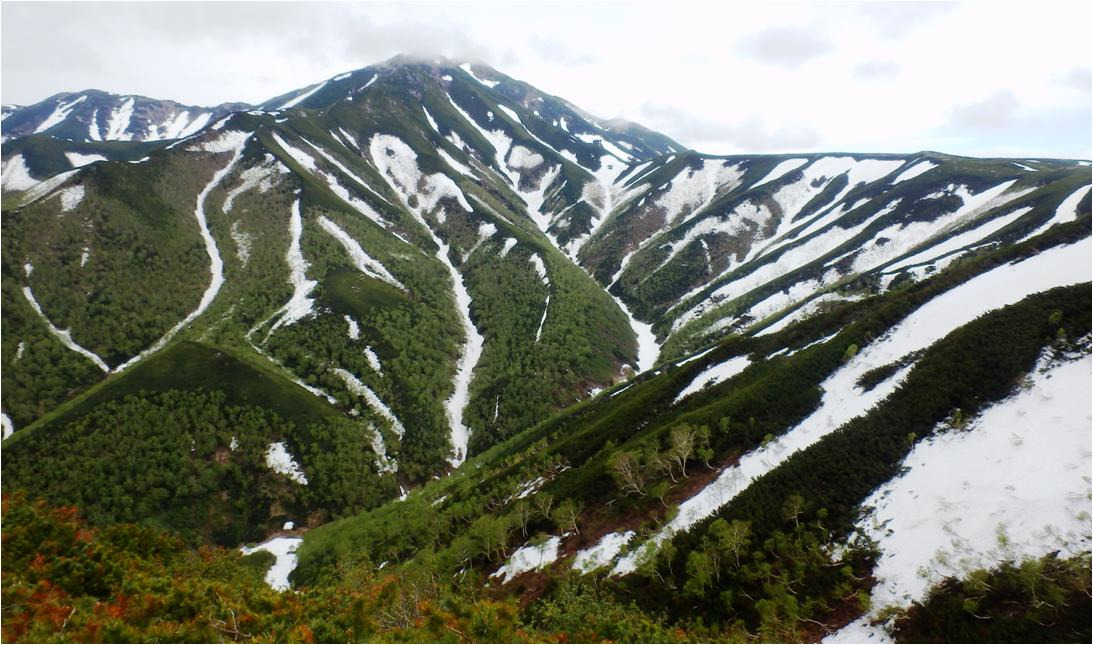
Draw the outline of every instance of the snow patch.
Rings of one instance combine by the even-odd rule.
[[[302,538],[288,537],[278,537],[253,547],[243,547],[239,550],[245,556],[261,551],[269,552],[275,556],[275,561],[265,576],[265,582],[276,591],[284,591],[290,588],[288,577],[297,565],[296,551],[302,542]]]
[[[534,570],[540,570],[553,563],[558,558],[558,550],[561,540],[558,536],[553,536],[541,544],[537,545],[526,545],[514,552],[507,562],[494,573],[491,578],[502,577],[502,583],[507,583],[513,578],[522,573]]]
[[[278,110],[288,109],[294,107],[314,94],[323,88],[328,83],[325,81],[300,94],[281,105]]]
[[[107,125],[107,133],[104,137],[105,140],[122,140],[127,141],[132,139],[132,134],[125,131],[130,125],[134,109],[135,98],[129,97],[116,107],[112,112]]]
[[[85,187],[82,185],[76,185],[60,190],[57,194],[60,200],[62,212],[69,212],[77,208],[84,198],[85,194]]]
[[[292,455],[288,451],[286,444],[283,442],[270,443],[267,449],[265,460],[268,467],[275,472],[286,475],[293,481],[304,486],[308,484],[308,480],[301,468]]]
[[[83,95],[67,103],[59,101],[53,112],[34,130],[34,134],[40,134],[60,123],[69,115],[76,105],[87,99],[87,96]]]
[[[74,169],[99,161],[107,161],[107,157],[96,154],[84,154],[76,152],[66,152],[65,156]]]

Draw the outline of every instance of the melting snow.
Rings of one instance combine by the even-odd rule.
[[[610,533],[602,537],[597,544],[578,552],[571,567],[586,574],[608,565],[615,559],[622,549],[635,534],[633,530],[622,533]]]
[[[333,372],[344,381],[348,389],[355,395],[364,396],[370,406],[381,416],[389,421],[395,434],[401,439],[405,432],[404,426],[387,405],[368,387],[354,375],[346,370],[336,367]]]
[[[502,567],[489,577],[502,577],[502,582],[506,583],[516,576],[527,571],[539,570],[553,563],[558,558],[558,550],[561,541],[559,537],[553,536],[538,546],[527,545],[517,550]]]
[[[517,243],[517,240],[514,238],[507,238],[504,244],[501,252],[499,257],[503,258],[507,256],[507,255]]]
[[[17,191],[23,191],[33,187],[40,182],[31,176],[22,154],[16,154],[3,163],[0,172],[0,183],[4,190]]]
[[[377,134],[372,137],[369,146],[373,162],[381,173],[438,247],[436,258],[448,269],[453,285],[454,296],[466,337],[466,341],[458,363],[452,395],[444,404],[451,431],[453,455],[449,462],[456,467],[465,460],[471,430],[464,424],[463,415],[469,400],[469,386],[484,345],[484,339],[475,327],[470,316],[471,298],[462,277],[449,258],[449,245],[439,238],[426,223],[424,215],[437,207],[441,198],[453,198],[468,212],[472,211],[463,194],[451,179],[439,173],[423,176],[416,162],[416,153],[405,143],[393,136]],[[417,198],[417,207],[409,207],[410,196]]]
[[[59,101],[53,112],[35,129],[34,134],[40,134],[60,123],[69,115],[76,105],[87,99],[87,96],[83,95],[67,103]]]
[[[324,87],[328,83],[325,81],[300,94],[281,105],[278,109],[286,109],[294,107],[314,94]]]
[[[673,403],[677,403],[684,398],[705,388],[725,381],[742,372],[751,364],[751,360],[746,356],[737,356],[721,363],[709,367],[698,375],[678,394]]]
[[[69,212],[77,208],[82,201],[85,195],[85,187],[82,185],[76,185],[60,190],[57,194],[60,199],[62,212]]]
[[[132,140],[132,134],[124,131],[129,127],[132,118],[135,100],[132,96],[122,102],[118,107],[114,109],[109,119],[107,126],[107,133],[104,138],[107,140]]]
[[[372,369],[382,376],[383,374],[382,364],[378,356],[371,346],[367,346],[364,350],[365,357]]]
[[[65,155],[71,165],[75,168],[85,166],[98,161],[106,161],[107,157],[97,154],[84,154],[76,152],[66,152]]]
[[[872,590],[871,604],[875,611],[889,605],[904,607],[924,597],[929,587],[947,576],[962,577],[975,569],[992,567],[1006,560],[1036,557],[1059,550],[1067,557],[1090,551],[1088,534],[1091,455],[1090,375],[1093,364],[1089,356],[1032,373],[1030,384],[1016,394],[986,409],[962,431],[947,431],[920,442],[903,461],[904,474],[877,489],[862,505],[874,510],[859,523],[859,530],[876,541],[882,554],[873,572],[879,583]]]
[[[890,184],[894,185],[904,181],[912,179],[929,171],[937,167],[939,164],[926,160],[922,160],[916,164],[912,165],[898,175]]]
[[[58,329],[46,316],[43,312],[39,304],[36,300],[29,286],[24,286],[22,291],[29,304],[48,327],[50,332],[62,342],[68,348],[84,356],[90,360],[104,372],[109,372],[110,368],[99,356],[83,347],[74,341],[71,336],[70,329],[62,330]]]
[[[358,242],[336,224],[324,216],[320,216],[318,221],[321,227],[338,241],[353,261],[357,269],[366,275],[385,282],[405,291],[405,286],[400,282],[378,261],[369,256],[363,249]]]
[[[360,336],[360,330],[358,322],[347,314],[343,316],[348,326],[348,337],[352,340],[357,340]]]
[[[1091,187],[1087,185],[1081,187],[1064,199],[1057,208],[1053,216],[1046,222],[1020,240],[1023,241],[1039,234],[1049,229],[1056,224],[1065,223],[1077,219],[1077,208],[1080,203],[1089,192]]]
[[[858,379],[869,370],[890,364],[913,352],[927,348],[959,327],[990,311],[1020,301],[1026,296],[1058,286],[1080,283],[1090,280],[1093,261],[1093,240],[1088,238],[1075,244],[1050,249],[1023,261],[995,268],[935,297],[910,314],[880,339],[865,348],[821,384],[824,394],[819,407],[802,422],[772,442],[744,455],[736,465],[723,470],[717,479],[691,498],[681,504],[678,515],[638,549],[621,559],[613,571],[616,576],[632,572],[654,547],[717,511],[758,478],[773,470],[796,452],[806,449],[854,418],[886,399],[902,382],[913,366],[904,367],[868,392],[861,391],[857,386]]]
[[[243,547],[239,550],[245,556],[260,551],[265,551],[275,555],[275,561],[265,576],[266,583],[279,592],[290,588],[288,577],[295,568],[297,564],[296,550],[302,542],[302,538],[288,537],[277,537],[254,547]]]
[[[775,181],[786,175],[800,168],[808,162],[808,158],[798,158],[794,159],[788,159],[781,162],[762,179],[750,187],[752,189],[767,183]]]
[[[299,465],[288,451],[284,441],[269,444],[266,454],[266,465],[275,472],[288,476],[291,480],[303,485],[308,485],[308,480]]]
[[[290,225],[290,245],[285,257],[290,269],[289,281],[293,286],[293,293],[290,299],[280,310],[281,316],[271,329],[269,333],[284,325],[290,325],[309,315],[312,311],[314,300],[309,297],[311,290],[318,285],[317,281],[307,279],[306,272],[310,265],[303,256],[300,243],[302,235],[303,226],[300,208],[300,201],[298,197],[293,203],[291,210]]]
[[[2,438],[5,439],[9,437],[13,434],[15,429],[12,421],[6,413],[0,413],[0,427],[2,427]]]
[[[231,226],[230,231],[231,236],[236,246],[236,255],[244,269],[249,261],[249,257],[253,240],[253,236],[249,233],[240,230],[239,225],[240,221],[234,221]]]

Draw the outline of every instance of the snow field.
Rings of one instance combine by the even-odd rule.
[[[861,506],[872,510],[858,523],[858,531],[877,541],[881,554],[873,573],[878,581],[871,594],[871,612],[832,636],[828,642],[891,642],[884,626],[868,625],[885,606],[905,607],[924,598],[929,588],[948,576],[962,577],[974,570],[1057,551],[1065,558],[1088,551],[1091,444],[1090,392],[1093,363],[1088,354],[1080,359],[1043,367],[1030,373],[1030,382],[1016,394],[982,411],[964,430],[943,432],[920,442],[903,461],[904,474],[876,490]]]

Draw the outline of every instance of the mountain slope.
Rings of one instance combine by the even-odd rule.
[[[346,566],[430,575],[543,608],[567,601],[565,578],[594,573],[608,595],[659,625],[693,629],[695,616],[711,621],[707,638],[816,639],[864,614],[869,594],[886,603],[908,589],[894,574],[913,565],[893,555],[903,539],[938,545],[938,532],[884,536],[866,523],[870,495],[904,495],[895,478],[905,460],[976,417],[991,426],[990,404],[1027,406],[1015,382],[1044,387],[1037,373],[1071,374],[1073,361],[1089,361],[1090,170],[1085,162],[962,158],[937,153],[708,156],[635,125],[604,121],[483,65],[398,58],[282,95],[170,141],[66,141],[53,129],[4,142],[2,233],[4,483],[61,504],[78,502],[97,525],[139,521],[223,546],[306,529],[294,584],[333,585]],[[1068,501],[1089,484],[1060,476],[1041,506],[1070,555],[1084,543]],[[1052,542],[1022,533],[1019,556],[1042,556]],[[1080,417],[1060,437],[1088,456]],[[983,508],[1015,526],[1011,506],[994,499]],[[1022,435],[1031,462],[1049,467],[1033,438]],[[980,530],[963,547],[988,550]]]

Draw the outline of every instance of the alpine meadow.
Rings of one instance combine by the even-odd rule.
[[[462,59],[402,55],[253,104],[235,102],[206,107],[96,90],[61,93],[30,105],[2,106],[2,638],[12,642],[1089,642],[1093,420],[1091,172],[1089,160],[882,153],[704,154],[633,121],[602,119],[486,64]]]

